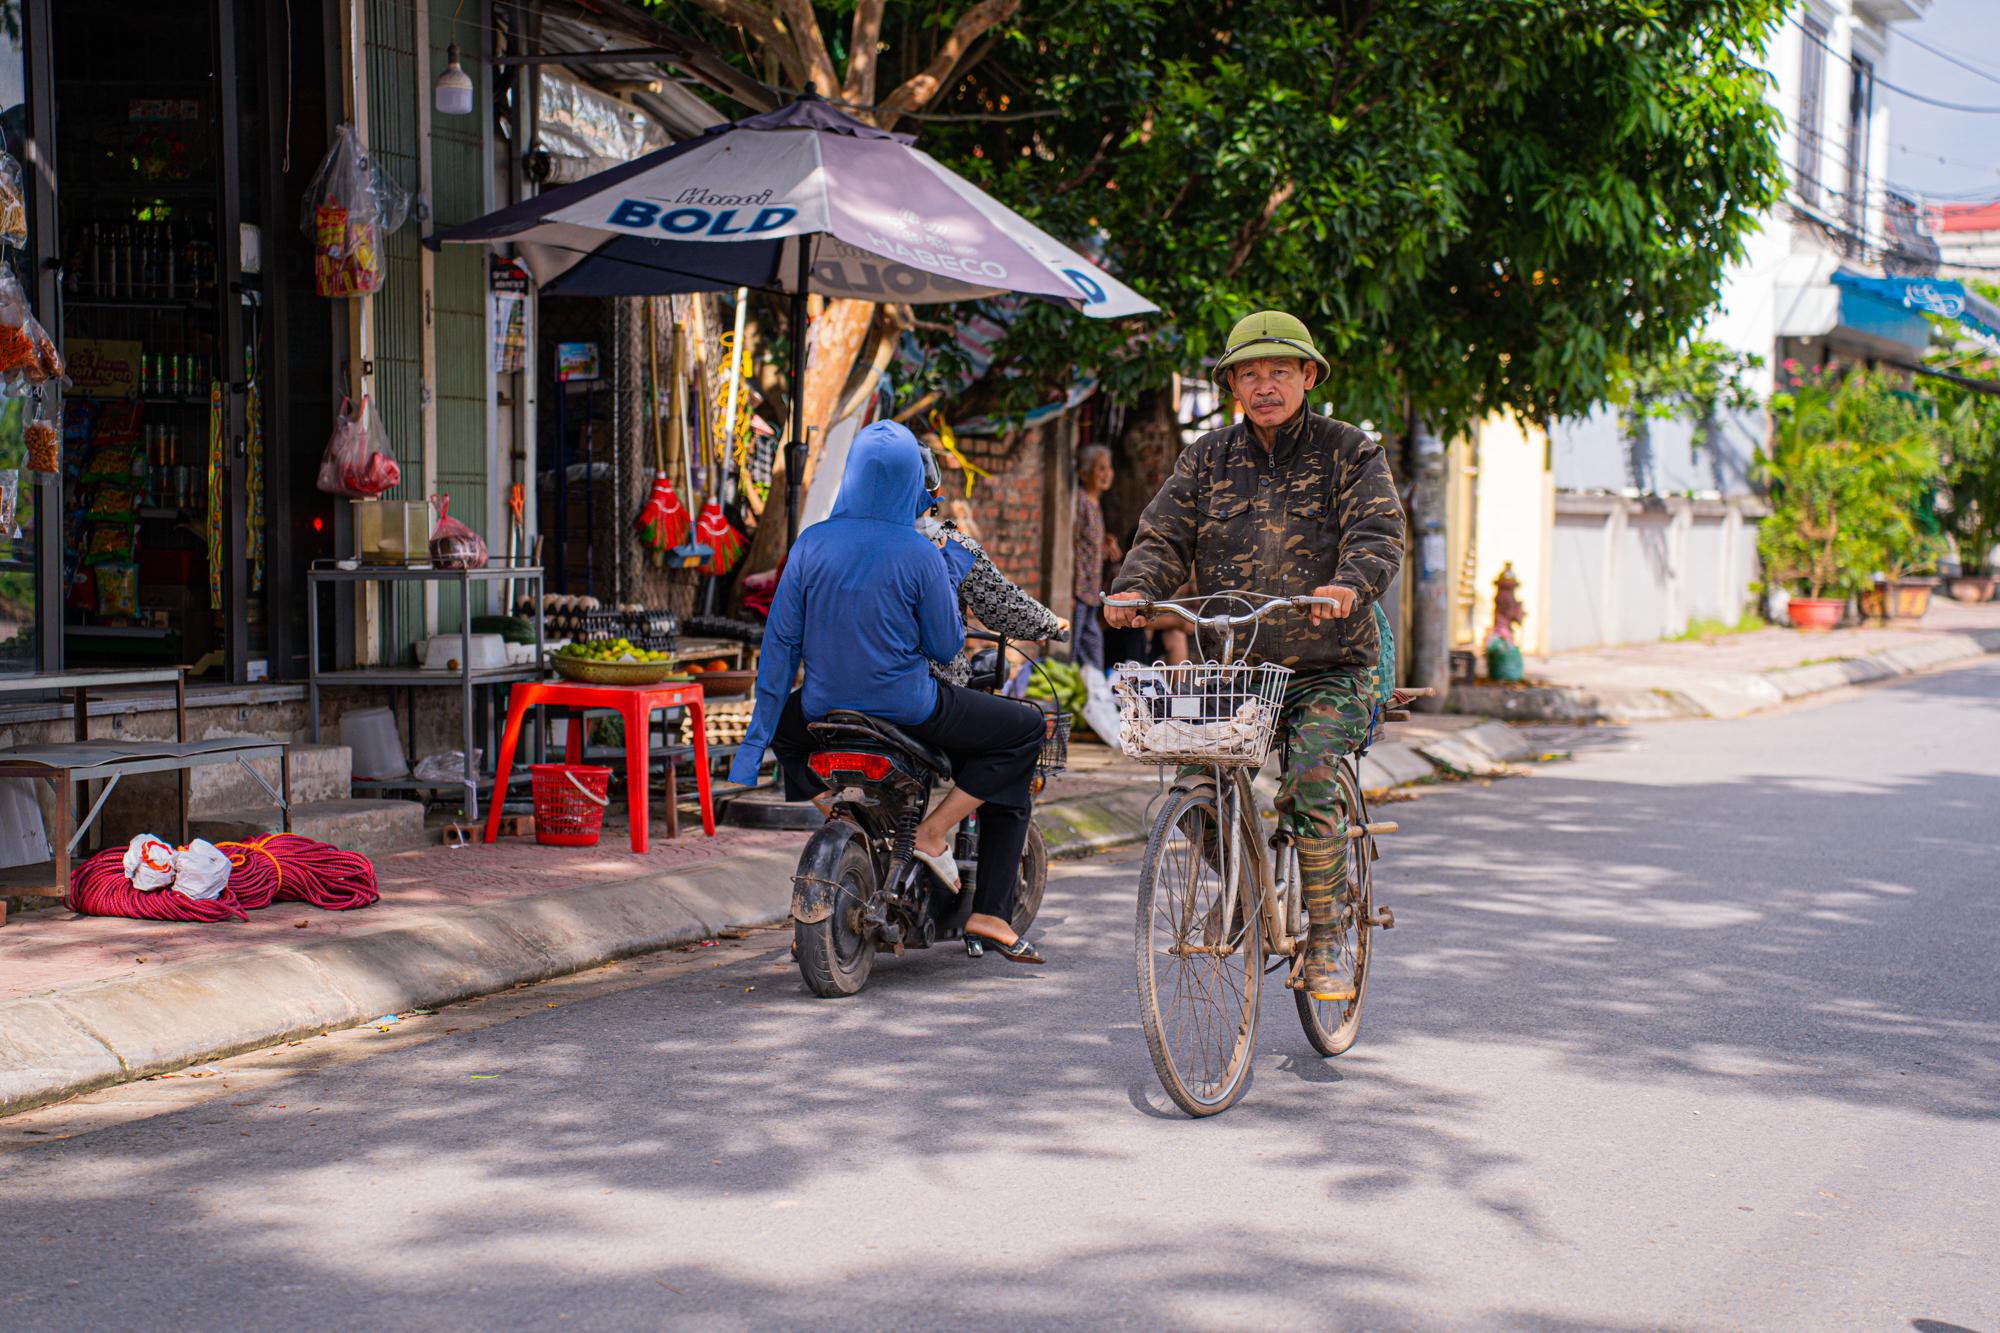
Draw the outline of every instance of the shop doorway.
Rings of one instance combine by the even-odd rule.
[[[181,664],[197,679],[241,682],[288,675],[296,568],[332,539],[330,507],[301,494],[297,394],[286,394],[288,370],[307,362],[315,399],[325,398],[329,337],[326,316],[291,301],[301,244],[286,208],[327,140],[320,6],[277,7],[237,0],[91,0],[49,6],[58,231],[61,238],[61,336],[75,382],[66,400],[61,622],[65,665]]]

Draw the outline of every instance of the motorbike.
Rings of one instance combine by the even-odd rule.
[[[979,859],[979,815],[977,810],[956,829],[953,848],[963,887],[955,894],[913,856],[915,831],[929,807],[933,790],[952,780],[949,757],[891,722],[844,709],[808,725],[817,743],[808,765],[828,789],[822,804],[828,816],[803,850],[793,881],[794,954],[803,980],[814,994],[829,998],[855,995],[865,986],[881,950],[895,955],[963,938],[968,953],[977,958],[983,951],[978,939],[962,934],[973,909],[973,887]],[[1048,857],[1041,831],[1031,823],[1022,859],[1011,926],[1025,934],[1037,914],[1046,886]],[[1006,678],[1006,639],[975,631],[967,637],[995,644],[974,657],[968,688],[997,692]],[[1071,719],[1059,711],[1047,716],[1047,731],[1034,785],[1036,794],[1063,764]]]

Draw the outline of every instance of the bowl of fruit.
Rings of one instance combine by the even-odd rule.
[[[578,682],[601,684],[658,684],[676,672],[673,657],[670,653],[636,648],[623,638],[570,643],[551,655],[551,661],[559,675]]]

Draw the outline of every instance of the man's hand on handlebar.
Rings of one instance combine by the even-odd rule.
[[[1103,599],[1104,620],[1113,628],[1149,628],[1148,619],[1139,611],[1143,603],[1138,597],[1127,594],[1118,596],[1116,600],[1110,595]]]
[[[1327,584],[1315,588],[1312,595],[1334,601],[1338,604],[1332,608],[1313,604],[1309,609],[1311,623],[1315,628],[1328,620],[1343,619],[1352,613],[1357,600],[1357,590],[1336,584]]]

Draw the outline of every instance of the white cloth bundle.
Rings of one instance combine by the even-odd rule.
[[[209,900],[219,897],[227,885],[231,868],[228,857],[207,840],[197,839],[178,851],[156,835],[142,834],[132,840],[123,857],[123,872],[136,889],[147,892],[171,888],[193,900]]]

